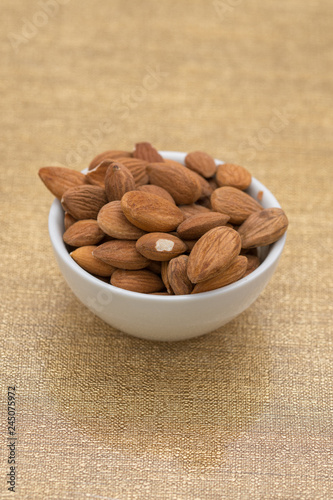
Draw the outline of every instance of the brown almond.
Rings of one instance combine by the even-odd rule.
[[[98,259],[93,256],[93,251],[98,247],[94,246],[84,246],[77,249],[70,253],[70,255],[78,265],[88,272],[95,275],[105,277],[110,277],[115,270],[115,267],[107,264]]]
[[[234,260],[223,272],[205,281],[203,281],[195,285],[192,294],[206,292],[220,288],[233,283],[244,277],[247,267],[247,258],[244,256],[237,256]]]
[[[104,190],[100,186],[87,185],[72,188],[66,191],[63,196],[61,202],[64,210],[78,220],[93,219],[97,219],[97,216],[100,210],[108,201]]]
[[[233,260],[237,257],[241,249],[241,242],[239,234],[234,230],[221,225],[212,229],[203,235],[194,246],[189,256],[188,269],[188,276],[192,283],[198,283],[214,277],[219,274],[230,265]]]
[[[168,232],[174,230],[185,219],[179,208],[167,200],[155,194],[137,191],[130,191],[125,194],[121,201],[121,207],[127,219],[137,227],[146,231],[153,232]]]
[[[78,221],[68,213],[65,213],[64,218],[64,223],[65,231],[72,225],[76,222]]]
[[[103,206],[98,215],[97,222],[104,233],[114,238],[125,240],[136,240],[145,234],[145,232],[132,224],[129,221],[125,216],[121,207],[121,202],[118,199]]]
[[[201,195],[202,188],[200,183],[195,175],[187,168],[181,165],[177,166],[173,166],[169,164],[162,163],[150,163],[147,167],[150,183],[164,188],[169,192],[177,204],[190,204],[195,202]]]
[[[155,261],[151,261],[147,267],[146,269],[151,271],[155,273],[156,274],[161,275],[161,272],[162,262]]]
[[[245,168],[241,166],[233,164],[224,164],[218,165],[216,175],[216,181],[219,186],[231,186],[241,190],[247,189],[250,185],[252,181],[252,177],[249,171]]]
[[[133,270],[142,269],[146,267],[149,263],[149,260],[147,259],[136,250],[136,242],[125,240],[114,240],[102,244],[94,250],[93,255],[104,262],[117,268]]]
[[[221,226],[225,226],[228,222],[230,218],[229,216],[216,212],[210,212],[206,213],[201,213],[192,216],[188,218],[184,221],[178,226],[177,231],[179,237],[185,240],[191,240],[198,239],[204,234],[211,229],[215,227]]]
[[[65,192],[69,189],[78,186],[85,184],[86,180],[85,175],[80,172],[64,167],[42,167],[39,171],[39,176],[45,185],[52,194],[60,200]]]
[[[247,268],[245,273],[243,277],[244,277],[250,274],[256,269],[259,267],[260,263],[260,262],[259,258],[255,255],[246,255],[247,261]]]
[[[190,169],[207,178],[211,177],[215,174],[216,170],[216,166],[214,158],[208,154],[204,152],[199,151],[195,151],[188,154],[185,158],[185,165]]]
[[[117,200],[120,200],[125,193],[136,188],[134,178],[130,171],[122,164],[118,162],[115,162],[110,165],[107,170],[105,177],[105,191],[109,202]]]
[[[79,220],[68,228],[63,235],[63,239],[66,244],[75,247],[96,245],[104,238],[105,234],[100,228],[96,220]]]
[[[133,153],[133,157],[136,158],[144,160],[150,163],[151,162],[164,162],[163,158],[153,146],[148,142],[142,142],[136,144],[135,149]]]
[[[162,187],[150,184],[146,184],[148,185],[143,185],[138,187],[137,190],[149,193],[152,193],[162,197],[171,202],[175,204],[175,202],[171,195],[163,188]]]
[[[167,269],[168,275],[168,279],[170,286],[172,290],[175,295],[180,295],[191,294],[193,287],[193,285],[189,279],[187,274],[188,256],[184,255],[180,255],[170,261]]]
[[[175,236],[166,233],[158,232],[153,232],[145,235],[138,239],[136,243],[136,250],[147,258],[156,261],[167,261],[183,253],[187,250],[187,246],[182,240]]]
[[[105,159],[93,169],[87,172],[86,177],[86,179],[87,183],[99,186],[103,188],[105,188],[105,178],[108,167],[116,161],[117,160]]]
[[[212,194],[211,199],[213,210],[230,216],[230,224],[241,224],[253,213],[263,210],[262,206],[248,194],[236,188],[228,186],[217,188]]]
[[[199,204],[195,203],[191,204],[185,205],[179,205],[179,209],[181,210],[185,217],[186,218],[188,218],[194,215],[205,213],[209,213],[212,211],[209,209]]]
[[[279,208],[268,208],[251,214],[243,224],[239,227],[238,232],[241,238],[242,244],[242,248],[251,248],[269,245],[277,241],[286,232],[288,225],[288,220],[283,210]]]
[[[173,292],[171,286],[169,282],[168,273],[168,266],[169,262],[167,261],[163,261],[165,262],[161,262],[161,277],[168,294],[173,295]]]
[[[135,158],[120,158],[118,161],[122,163],[132,174],[134,178],[137,187],[143,185],[147,184],[149,181],[149,177],[146,170],[148,163],[147,161]]]
[[[211,186],[207,180],[201,175],[197,173],[194,171],[192,171],[192,175],[193,173],[201,185],[201,193],[200,198],[204,198],[209,197],[209,199],[211,195],[213,191],[213,190]]]
[[[151,293],[158,292],[164,288],[164,285],[160,277],[154,273],[148,270],[128,270],[118,269],[112,274],[111,279],[111,284],[114,286],[131,291],[141,293]]]
[[[119,159],[120,158],[130,157],[133,155],[130,153],[125,151],[117,150],[108,150],[106,151],[101,153],[96,156],[91,162],[89,166],[88,170],[92,170],[104,160],[109,159],[114,161]]]

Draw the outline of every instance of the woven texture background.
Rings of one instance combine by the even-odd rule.
[[[332,110],[333,6],[331,0],[242,1],[168,0],[59,1],[1,0],[1,58],[0,171],[1,395],[0,498],[14,497],[6,489],[7,457],[6,400],[7,386],[17,385],[17,498],[24,499],[266,499],[332,499],[333,493],[332,473],[333,423],[332,187],[333,183],[332,146],[333,114]],[[64,282],[53,257],[47,230],[47,217],[52,198],[36,176],[40,166],[65,164],[81,170],[96,153],[110,148],[131,150],[135,141],[148,140],[161,150],[191,151],[200,148],[221,159],[244,165],[274,193],[291,220],[287,244],[276,274],[256,303],[225,327],[201,338],[181,343],[159,344],[132,338],[104,324],[77,301]]]

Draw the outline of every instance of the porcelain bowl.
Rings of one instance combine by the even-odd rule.
[[[63,241],[64,224],[63,222],[64,214],[60,201],[54,200],[49,215],[49,232],[53,250],[61,272],[75,296],[92,312],[111,326],[133,336],[156,341],[179,341],[199,336],[211,332],[228,323],[248,308],[265,288],[274,273],[282,253],[286,238],[286,234],[275,243],[260,250],[261,265],[249,275],[232,284],[216,290],[199,294],[179,296],[169,296],[149,295],[128,291],[115,287],[96,278],[85,271],[71,258]],[[264,208],[280,206],[273,194],[261,183],[254,178],[247,192],[255,198],[259,190],[263,192],[262,204]],[[161,151],[163,157],[183,163],[186,153]]]

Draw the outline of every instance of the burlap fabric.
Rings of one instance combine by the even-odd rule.
[[[294,499],[329,499],[333,498],[332,471],[333,393],[332,294],[332,49],[332,0],[291,1],[193,0],[141,1],[3,0],[1,6],[1,233],[1,484],[0,498],[41,499]],[[224,328],[194,340],[180,343],[160,344],[132,338],[107,326],[78,302],[66,285],[53,258],[47,230],[47,217],[52,198],[36,176],[40,166],[65,164],[81,170],[97,152],[110,148],[130,149],[139,140],[149,140],[160,149],[184,151],[204,149],[220,159],[243,164],[275,194],[291,220],[285,252],[273,280],[253,306]],[[7,387],[16,385],[16,494],[7,491],[8,456]]]

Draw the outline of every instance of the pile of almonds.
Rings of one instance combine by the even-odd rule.
[[[65,229],[63,239],[69,248],[71,256],[83,269],[101,279],[123,289],[149,294],[179,295],[206,292],[228,285],[246,276],[257,268],[260,264],[256,248],[272,244],[279,239],[287,229],[288,221],[284,211],[278,208],[263,209],[259,202],[245,192],[251,183],[251,174],[243,167],[231,164],[216,165],[214,159],[206,153],[199,151],[189,153],[185,159],[185,166],[175,161],[164,159],[149,142],[137,143],[133,153],[115,150],[103,152],[93,159],[86,174],[63,167],[45,167],[40,169],[39,176],[50,191],[60,200],[65,213],[64,219]]]

